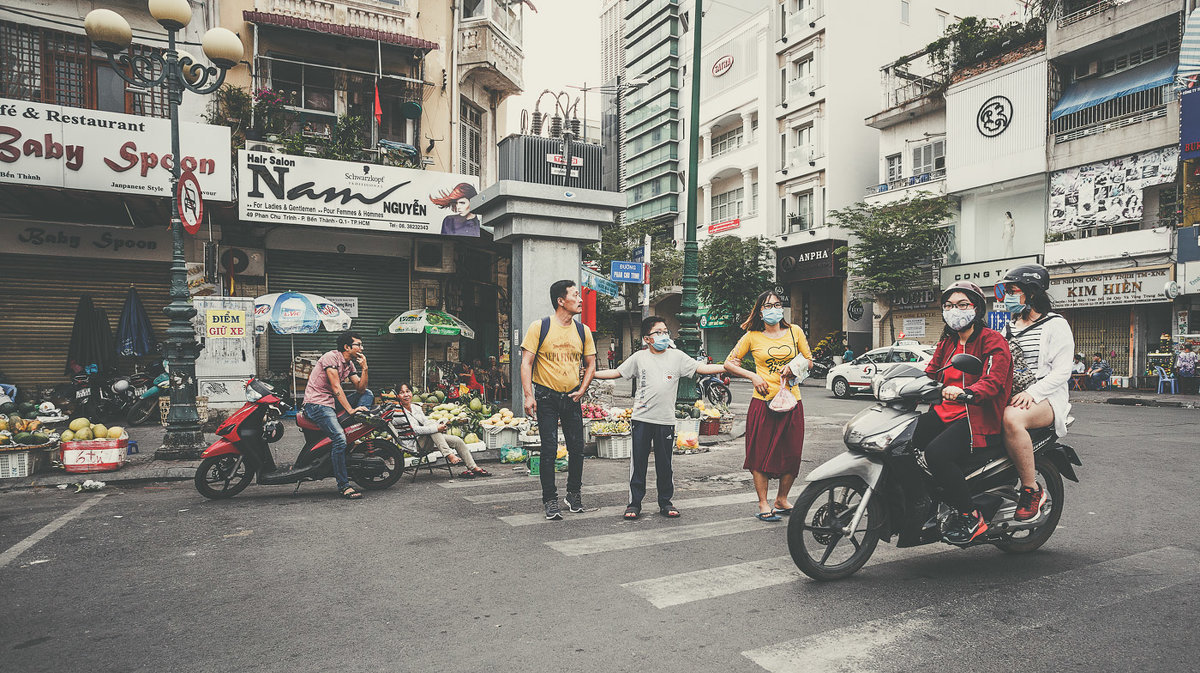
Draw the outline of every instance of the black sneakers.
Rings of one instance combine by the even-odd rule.
[[[575,492],[568,492],[564,499],[566,503],[568,511],[572,513],[581,513],[585,511],[581,499],[581,493]]]
[[[1037,489],[1026,487],[1022,487],[1019,492],[1018,505],[1014,514],[1015,521],[1028,521],[1038,516],[1041,509],[1047,501],[1048,497],[1044,489],[1039,485]]]
[[[563,519],[558,502],[557,499],[546,501],[544,502],[545,518],[551,521]]]
[[[943,526],[942,533],[943,540],[951,544],[962,545],[969,543],[988,530],[988,526],[978,511],[975,510],[968,514],[954,513],[947,518]]]

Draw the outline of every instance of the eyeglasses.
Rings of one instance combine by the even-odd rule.
[[[765,309],[776,308],[782,308],[784,304],[780,301],[770,303],[765,303],[761,306]]]
[[[670,334],[669,330],[659,330],[655,331],[649,332],[649,336],[653,337],[660,336],[669,336]]]
[[[944,310],[958,309],[963,310],[974,308],[974,305],[968,301],[960,301],[955,303],[946,302],[942,306]]]

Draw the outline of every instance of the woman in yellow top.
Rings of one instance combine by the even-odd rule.
[[[799,388],[792,373],[786,366],[798,355],[813,359],[805,334],[800,328],[783,320],[782,300],[773,291],[766,291],[758,297],[749,316],[741,326],[746,332],[729,354],[724,365],[726,372],[751,380],[755,390],[747,415],[745,436],[746,456],[743,467],[751,471],[759,502],[758,519],[765,521],[781,521],[780,515],[790,515],[792,506],[788,500],[788,493],[798,475],[803,445],[804,417]],[[781,377],[786,374],[789,379],[790,390],[799,402],[790,412],[774,412],[769,407],[769,401],[781,388]],[[780,483],[773,505],[768,502],[768,480],[777,477]],[[755,372],[740,367],[741,360],[748,352],[755,361]]]

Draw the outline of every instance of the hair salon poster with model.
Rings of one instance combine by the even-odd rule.
[[[390,166],[241,150],[239,154],[238,189],[240,218],[246,221],[455,236],[479,237],[481,219],[470,210],[470,199],[478,193],[478,177]]]

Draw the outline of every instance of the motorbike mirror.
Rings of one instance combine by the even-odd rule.
[[[963,353],[954,356],[951,360],[951,365],[963,373],[979,376],[983,370],[983,364],[979,358],[969,354]]]

